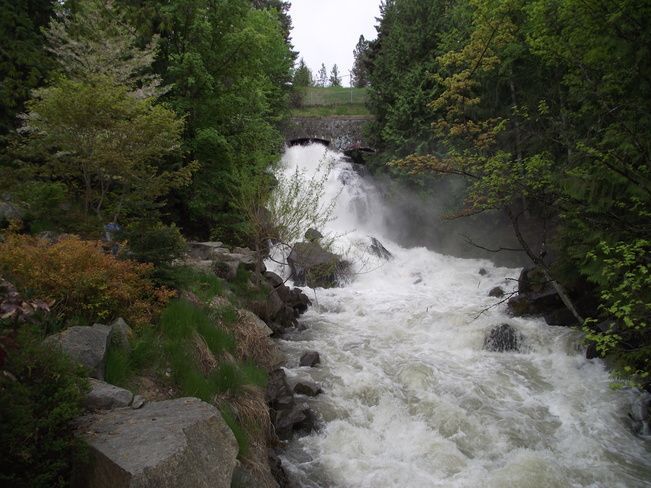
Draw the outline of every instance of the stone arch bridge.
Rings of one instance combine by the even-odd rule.
[[[369,143],[365,134],[365,128],[371,118],[367,116],[332,116],[330,117],[294,117],[285,122],[283,128],[283,135],[288,146],[301,145],[312,143],[321,143],[333,149],[343,152],[354,159],[363,153],[374,152]]]

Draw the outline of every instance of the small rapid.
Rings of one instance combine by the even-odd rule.
[[[282,174],[288,178],[298,167],[308,175],[322,170],[324,159],[334,164],[325,186],[325,199],[335,199],[333,218],[325,230],[336,237],[335,250],[351,259],[355,273],[349,283],[339,288],[306,290],[314,304],[301,320],[307,327],[280,342],[289,360],[285,370],[290,381],[308,379],[321,383],[324,393],[308,401],[321,420],[319,431],[293,440],[282,455],[283,464],[299,487],[630,487],[651,486],[651,451],[647,441],[632,434],[625,417],[633,392],[611,389],[609,376],[601,360],[586,360],[577,330],[547,326],[542,319],[509,317],[504,304],[489,309],[497,300],[487,295],[495,285],[512,291],[520,270],[494,266],[490,261],[454,258],[419,247],[406,249],[392,242],[382,200],[370,178],[360,176],[342,155],[313,146],[288,148],[283,159]],[[524,338],[524,346],[517,352],[488,352],[482,347],[487,330],[502,323],[510,323]],[[298,367],[298,358],[304,350],[319,350],[322,364],[316,368]],[[394,256],[385,261],[368,252],[369,237],[376,237]],[[270,261],[268,267],[287,277],[288,270]]]

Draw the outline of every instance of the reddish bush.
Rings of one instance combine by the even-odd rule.
[[[14,284],[19,292],[29,299],[53,301],[52,311],[63,318],[78,318],[89,321],[105,321],[120,316],[137,326],[150,322],[172,294],[169,290],[154,287],[149,277],[153,266],[126,260],[121,260],[103,252],[98,242],[82,240],[75,236],[67,236],[52,244],[37,238],[19,235],[9,235],[0,245],[0,273]]]

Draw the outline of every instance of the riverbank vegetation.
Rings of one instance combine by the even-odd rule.
[[[547,279],[574,292],[580,290],[597,298],[600,305],[574,312],[599,354],[611,360],[618,375],[637,384],[648,384],[651,367],[650,303],[651,207],[651,106],[651,57],[651,6],[626,1],[584,0],[482,0],[421,2],[416,0],[384,1],[376,40],[370,43],[367,56],[370,83],[368,104],[375,118],[371,134],[381,155],[375,164],[383,171],[410,176],[416,182],[433,174],[460,175],[466,179],[466,202],[454,212],[457,217],[496,210],[506,214],[531,262],[543,270]],[[538,242],[528,241],[519,230],[521,220],[535,218],[540,229]]]
[[[186,249],[186,238],[218,238],[232,246],[248,244],[246,217],[235,203],[244,180],[271,181],[263,176],[278,159],[284,144],[277,123],[288,114],[294,54],[289,39],[288,4],[280,0],[173,1],[169,2],[108,0],[1,2],[0,33],[5,47],[0,54],[0,408],[3,468],[0,479],[14,486],[68,486],[76,447],[71,422],[83,412],[88,372],[75,367],[60,351],[41,343],[47,335],[95,323],[110,324],[122,316],[131,327],[128,343],[111,343],[106,362],[106,379],[155,400],[194,395],[217,406],[239,442],[241,460],[254,468],[257,463],[266,463],[266,447],[270,439],[269,416],[263,393],[267,370],[276,362],[265,330],[257,331],[241,312],[256,291],[250,289],[248,272],[242,269],[231,283],[199,270],[174,263]]]

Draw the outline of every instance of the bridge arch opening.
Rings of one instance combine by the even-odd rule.
[[[330,146],[331,142],[330,140],[320,138],[312,137],[305,138],[298,138],[287,141],[287,145],[290,147],[299,145],[303,146],[308,145],[314,143],[321,144],[327,147]]]

